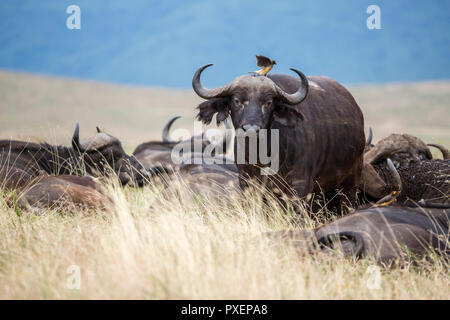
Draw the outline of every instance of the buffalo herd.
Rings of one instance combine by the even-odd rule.
[[[164,180],[165,190],[173,189],[172,177],[176,176],[196,194],[208,198],[212,194],[219,199],[226,199],[232,190],[245,191],[252,184],[262,185],[264,192],[284,201],[302,200],[311,216],[324,207],[335,215],[335,220],[312,230],[289,230],[267,233],[263,238],[278,243],[287,244],[301,253],[320,252],[338,252],[357,258],[370,256],[380,262],[408,256],[422,256],[430,251],[446,258],[450,257],[449,240],[450,198],[450,151],[442,145],[425,143],[418,138],[407,134],[392,134],[372,144],[372,128],[365,139],[363,113],[350,92],[336,81],[322,76],[307,76],[295,69],[291,69],[298,77],[280,74],[268,75],[244,75],[219,88],[209,89],[202,86],[200,79],[202,72],[211,65],[205,65],[195,72],[191,83],[195,93],[206,101],[199,103],[197,119],[208,125],[215,115],[217,125],[224,122],[227,129],[220,141],[209,140],[205,131],[182,141],[171,140],[170,128],[179,117],[171,118],[163,129],[161,141],[150,141],[140,144],[130,156],[124,150],[119,139],[99,129],[90,138],[80,141],[78,122],[70,146],[0,139],[0,183],[8,205],[39,214],[50,208],[65,208],[74,214],[83,209],[105,210],[114,206],[114,201],[99,181],[110,176],[123,186],[142,187],[154,179]],[[258,146],[277,156],[279,166],[269,175],[262,170],[271,165],[259,159],[251,163],[250,146],[237,143],[238,132],[248,139],[253,136]],[[442,159],[433,157],[429,147],[437,148],[442,154]],[[263,131],[269,137],[276,131],[277,144],[273,144],[273,138],[262,140]],[[175,162],[174,150],[185,150]]]

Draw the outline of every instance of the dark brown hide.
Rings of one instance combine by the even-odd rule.
[[[419,258],[432,250],[448,258],[450,254],[449,243],[449,229],[450,209],[395,207],[384,207],[384,208],[362,209],[335,221],[313,230],[287,231],[268,234],[271,239],[287,241],[287,243],[293,245],[302,253],[316,251],[329,251],[330,248],[339,250],[347,256],[352,256],[356,258],[372,257],[379,262],[386,262],[398,258]]]
[[[397,162],[397,170],[401,178],[402,184],[402,191],[397,200],[399,202],[412,201],[417,202],[423,199],[428,202],[450,204],[450,160],[433,159],[435,160],[407,161]],[[392,175],[384,163],[376,163],[374,167],[379,176],[387,183],[384,189],[384,194],[387,194],[395,190],[395,184]]]
[[[172,159],[172,150],[176,145],[185,144],[186,149],[190,150],[189,154],[183,154],[183,156],[189,158],[194,151],[194,144],[198,143],[201,147],[202,153],[211,143],[206,137],[204,133],[194,136],[184,141],[174,141],[170,139],[169,134],[170,128],[174,121],[180,117],[173,117],[166,125],[163,131],[163,137],[162,141],[153,141],[145,142],[136,147],[132,155],[146,168],[149,169],[156,166],[163,166],[169,168],[175,168],[176,166]],[[226,153],[227,147],[231,142],[231,136],[228,130],[225,137],[222,142],[222,152]],[[230,125],[226,124],[227,130],[231,129]]]
[[[47,174],[66,174],[77,173],[81,174],[77,153],[71,148],[60,146],[54,146],[47,144],[38,144],[29,142],[9,140],[0,140],[0,182],[3,189],[11,190],[23,187],[36,177],[42,173]]]
[[[417,202],[422,199],[429,202],[445,204],[450,203],[450,159],[432,159],[432,155],[429,149],[425,143],[416,137],[406,134],[392,134],[381,140],[364,155],[364,164],[361,189],[363,192],[362,200],[378,200],[396,189],[396,183],[391,171],[386,165],[386,159],[389,157],[393,162],[401,178],[402,191],[397,199],[398,202],[403,202],[410,201]],[[439,146],[444,152],[445,157],[445,147]]]
[[[350,93],[341,85],[332,79],[321,76],[308,76],[309,90],[305,99],[298,104],[289,105],[289,101],[298,100],[291,97],[302,91],[302,81],[289,75],[271,75],[267,77],[242,76],[220,89],[207,90],[200,86],[197,72],[193,80],[193,87],[199,95],[211,99],[199,105],[198,119],[208,123],[216,112],[218,120],[224,118],[230,113],[235,128],[241,128],[247,131],[252,130],[267,129],[271,130],[279,129],[279,153],[280,167],[277,174],[269,177],[270,182],[286,193],[305,198],[310,192],[325,193],[331,197],[335,196],[338,189],[342,190],[343,198],[353,203],[356,196],[356,191],[359,184],[365,143],[363,114]],[[261,181],[265,180],[260,174],[260,165],[237,164],[241,187],[246,187],[248,178],[256,178]],[[270,78],[275,84],[271,83]]]
[[[178,194],[178,192],[183,190],[189,192],[196,197],[199,196],[208,201],[213,201],[216,203],[229,201],[233,201],[231,194],[239,189],[239,183],[237,169],[234,163],[212,163],[213,159],[225,161],[225,158],[214,157],[205,159],[200,155],[201,164],[194,164],[195,155],[190,159],[181,164],[178,172],[165,190],[166,195]],[[184,187],[181,190],[180,185]]]
[[[0,183],[2,188],[13,189],[26,185],[32,179],[43,173],[54,175],[68,174],[73,175],[82,175],[86,172],[90,175],[108,175],[111,169],[117,174],[122,184],[135,183],[140,186],[149,178],[149,174],[142,165],[138,163],[136,159],[126,154],[119,140],[111,135],[102,132],[98,132],[92,137],[80,142],[77,125],[73,139],[73,146],[69,147],[52,145],[45,143],[38,144],[29,142],[10,140],[0,140]]]
[[[24,210],[31,211],[38,214],[44,210],[49,209],[61,209],[65,212],[76,213],[80,210],[105,210],[113,206],[112,200],[104,194],[100,187],[92,177],[82,177],[67,175],[61,175],[59,176],[39,176],[35,178],[26,186],[17,192],[16,198],[18,207]]]

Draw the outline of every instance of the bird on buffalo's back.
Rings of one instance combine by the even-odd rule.
[[[276,61],[261,55],[256,55],[257,62],[257,66],[263,68],[261,69],[253,72],[249,72],[249,73],[257,75],[265,76],[273,67],[276,63]]]

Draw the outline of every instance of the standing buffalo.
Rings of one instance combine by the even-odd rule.
[[[267,129],[268,143],[267,148],[271,154],[277,153],[280,166],[278,172],[268,179],[283,192],[305,197],[312,192],[325,192],[326,197],[336,195],[336,190],[341,189],[343,197],[353,203],[356,196],[356,190],[359,185],[365,144],[363,115],[352,95],[341,85],[334,80],[321,76],[306,77],[298,70],[290,69],[299,75],[300,79],[287,75],[254,76],[250,75],[241,76],[223,87],[215,89],[206,89],[201,85],[200,75],[210,64],[198,69],[193,77],[192,83],[194,91],[201,97],[208,100],[198,106],[199,111],[197,118],[207,124],[210,123],[214,114],[218,123],[226,119],[230,113],[235,129],[240,129],[249,135],[263,129]],[[245,163],[237,163],[239,173],[240,185],[245,188],[247,178],[256,178],[263,182],[260,168],[265,166],[259,161],[256,165]],[[270,130],[279,130],[279,150],[270,150]],[[235,159],[238,151],[235,143]]]
[[[79,127],[77,123],[72,142],[72,147],[56,146],[45,143],[38,144],[28,142],[9,140],[0,140],[0,183],[3,188],[12,189],[22,187],[42,173],[56,175],[66,174],[71,175],[97,174],[106,175],[112,170],[117,174],[122,184],[135,183],[141,187],[150,175],[143,166],[133,157],[128,156],[123,149],[120,141],[116,138],[99,130],[94,136],[80,142],[79,135]]]
[[[389,157],[394,164],[401,180],[402,189],[401,193],[396,200],[400,202],[410,201],[417,202],[422,199],[428,202],[450,204],[450,158],[449,151],[444,147],[440,145],[431,145],[441,149],[444,159],[432,159],[432,155],[426,144],[416,137],[406,134],[392,134],[381,140],[367,151],[364,156],[364,165],[362,175],[362,184],[361,188],[366,196],[369,200],[378,199],[391,192],[396,190],[397,180],[390,169],[386,165],[385,160]]]

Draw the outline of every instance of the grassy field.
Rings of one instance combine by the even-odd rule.
[[[104,186],[115,201],[115,206],[110,212],[73,215],[66,215],[63,210],[56,209],[39,216],[24,212],[17,212],[6,206],[4,197],[0,197],[0,299],[49,299],[60,298],[105,299],[109,298],[180,299],[444,299],[450,299],[449,265],[440,260],[422,261],[417,265],[408,264],[394,269],[376,266],[372,260],[353,261],[339,257],[332,258],[323,256],[299,257],[289,248],[276,247],[261,239],[261,233],[292,228],[311,228],[330,218],[320,215],[313,219],[302,217],[295,226],[275,201],[262,207],[258,191],[248,195],[226,193],[230,202],[194,197],[181,187],[181,196],[161,200],[161,185],[156,182],[142,189],[119,188],[114,181],[106,181]],[[0,137],[68,144],[76,121],[80,121],[82,138],[91,135],[97,125],[120,138],[128,151],[132,151],[137,144],[160,136],[161,129],[168,118],[178,114],[184,116],[175,127],[193,128],[194,107],[201,101],[190,91],[178,91],[156,88],[137,88],[7,72],[1,71],[0,76]],[[365,113],[366,125],[373,127],[376,141],[392,132],[414,134],[430,142],[450,144],[448,118],[450,107],[450,81],[349,87]],[[374,276],[378,271],[380,281],[374,285]]]
[[[182,115],[181,119],[174,124],[174,128],[185,128],[193,132],[193,120],[196,113],[194,109],[202,100],[191,90],[174,90],[159,88],[131,87],[53,77],[40,76],[0,71],[0,139],[9,138],[29,140],[46,140],[53,143],[69,144],[77,119],[81,127],[81,137],[92,136],[96,125],[104,128],[111,134],[121,139],[126,149],[132,151],[139,143],[153,139],[160,139],[162,128],[169,118],[176,115]],[[364,113],[367,132],[369,126],[373,128],[375,141],[393,133],[410,133],[430,142],[450,144],[450,127],[448,123],[450,108],[450,82],[425,82],[423,83],[405,83],[350,87],[350,91],[354,96]]]

